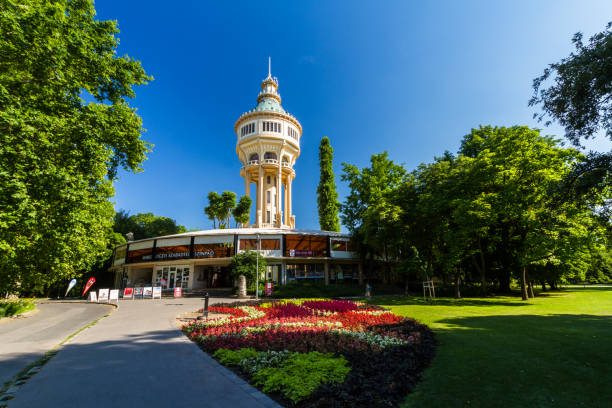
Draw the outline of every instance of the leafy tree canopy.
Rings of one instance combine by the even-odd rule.
[[[159,236],[176,234],[188,231],[184,226],[177,224],[175,220],[167,217],[157,216],[152,213],[138,213],[130,216],[128,212],[121,210],[115,214],[114,223],[114,232],[121,234],[124,238],[127,233],[133,232],[135,240],[150,238]]]
[[[265,277],[266,265],[266,261],[264,257],[256,251],[247,250],[239,253],[232,258],[230,265],[230,275],[235,281],[240,275],[244,275],[249,286],[255,283],[257,264],[259,264],[259,275],[260,281],[263,281],[263,277]]]
[[[119,168],[138,172],[150,145],[141,139],[142,121],[127,101],[135,96],[134,87],[150,80],[138,61],[126,56],[118,57],[116,52],[118,28],[115,21],[96,21],[93,3],[88,0],[61,0],[50,2],[30,0],[5,0],[0,5],[0,170],[0,286],[4,289],[34,287],[73,277],[92,266],[105,252],[114,214],[109,198],[114,194],[112,184]]]

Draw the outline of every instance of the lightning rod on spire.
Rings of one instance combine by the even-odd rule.
[[[271,58],[269,55],[269,68],[268,77],[271,77]]]

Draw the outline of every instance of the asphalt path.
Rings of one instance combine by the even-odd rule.
[[[103,305],[76,303],[58,303],[54,304],[42,303],[37,305],[38,311],[30,317],[3,320],[0,324],[0,386],[5,382],[11,379],[23,369],[35,361],[64,340],[70,335],[90,322],[110,311],[111,307]]]
[[[174,320],[177,315],[202,308],[202,300],[195,298],[154,300],[120,300],[118,309],[95,325],[80,333],[64,345],[59,353],[23,385],[17,391],[13,400],[9,401],[8,408],[23,407],[92,407],[127,406],[166,407],[269,407],[279,407],[276,403],[222,366],[192,343],[177,329]],[[226,299],[211,299],[211,303],[230,300]]]

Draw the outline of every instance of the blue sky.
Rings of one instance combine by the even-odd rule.
[[[274,1],[258,2],[101,0],[95,3],[99,19],[117,20],[120,28],[118,53],[141,60],[146,71],[156,78],[149,85],[137,88],[132,105],[137,107],[147,130],[143,138],[156,146],[138,174],[123,173],[116,185],[115,208],[168,216],[189,228],[207,229],[212,226],[203,213],[207,192],[230,190],[243,195],[245,185],[239,174],[240,164],[235,153],[236,138],[232,127],[239,115],[255,106],[260,84],[267,74],[267,57],[272,56],[272,74],[278,77],[284,108],[302,122],[301,155],[295,167],[293,210],[298,228],[318,228],[316,192],[319,176],[317,150],[321,138],[328,135],[335,151],[334,166],[341,200],[348,190],[340,180],[342,162],[366,167],[372,154],[388,150],[391,158],[411,169],[448,150],[456,151],[462,137],[479,124],[543,126],[532,119],[534,108],[528,107],[532,81],[550,63],[565,57],[573,50],[569,39],[579,30],[587,37],[603,29],[612,16],[612,1],[470,1],[422,2],[400,1]],[[588,147],[610,150],[612,144],[600,137]],[[561,136],[564,130],[552,125],[543,133]]]

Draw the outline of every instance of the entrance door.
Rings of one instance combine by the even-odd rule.
[[[173,289],[175,286],[175,271],[171,271],[169,275],[168,287],[169,289]]]

